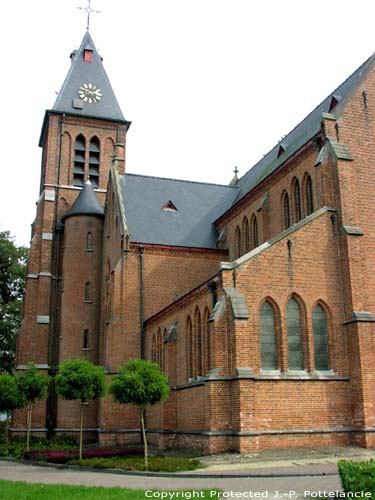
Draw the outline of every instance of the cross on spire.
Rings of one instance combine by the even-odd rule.
[[[235,174],[236,176],[239,172],[239,171],[237,167],[236,165],[233,171]]]
[[[78,7],[78,9],[85,11],[87,14],[87,22],[86,29],[89,30],[90,28],[90,15],[94,13],[100,13],[100,11],[96,10],[94,10],[91,6],[91,0],[87,0],[88,4],[86,7]]]

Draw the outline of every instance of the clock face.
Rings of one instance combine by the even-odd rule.
[[[96,103],[100,101],[102,97],[101,89],[98,89],[95,85],[91,83],[86,83],[88,84],[83,84],[79,89],[78,94],[79,96],[84,102],[89,103]]]

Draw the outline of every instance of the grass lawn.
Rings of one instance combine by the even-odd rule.
[[[90,500],[146,500],[145,492],[142,490],[131,490],[117,487],[111,488],[80,486],[56,485],[48,485],[6,481],[0,480],[0,496],[1,500],[71,500],[69,499]],[[211,490],[199,490],[199,498],[204,499],[210,499]],[[213,498],[219,498],[216,494]]]
[[[83,486],[55,485],[48,485],[6,481],[0,480],[0,496],[1,500],[56,500],[68,499],[97,500],[118,500],[116,499],[136,500],[140,499],[145,500],[145,494],[143,490],[129,490],[116,487],[112,488],[93,487]]]
[[[97,458],[78,460],[71,460],[69,464],[74,465],[78,465],[99,468],[110,468],[126,470],[137,470],[142,471],[146,470],[143,456],[131,455],[129,456],[119,457]],[[149,456],[148,459],[148,471],[170,472],[189,471],[204,467],[202,463],[195,459],[169,457]]]

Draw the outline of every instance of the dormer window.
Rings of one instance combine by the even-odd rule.
[[[93,57],[93,52],[92,48],[88,46],[88,47],[85,48],[83,54],[84,58],[84,62],[88,63],[92,63]]]
[[[333,95],[331,99],[331,100],[328,112],[330,113],[336,106],[340,101],[341,100],[341,96],[335,95]]]
[[[168,202],[163,205],[162,210],[168,211],[172,211],[174,212],[178,211],[176,207],[172,201],[170,199]]]

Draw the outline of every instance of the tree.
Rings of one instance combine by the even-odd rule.
[[[0,234],[0,373],[5,372],[12,373],[14,368],[16,341],[21,322],[21,310],[26,268],[26,262],[28,251],[25,247],[18,247],[14,244],[13,240],[8,231],[2,231]]]
[[[6,413],[5,447],[8,452],[9,432],[9,421],[11,412],[16,409],[25,406],[25,401],[20,393],[15,377],[7,373],[3,373],[5,374],[0,374],[0,413]]]
[[[42,399],[46,398],[50,377],[40,372],[34,364],[29,364],[25,370],[19,373],[17,373],[16,378],[17,385],[22,398],[27,406],[27,433],[26,448],[29,452],[30,433],[32,418],[32,411],[33,405],[37,399]]]
[[[146,406],[153,405],[167,399],[170,389],[167,379],[160,369],[159,365],[145,360],[137,359],[133,359],[124,366],[117,375],[114,376],[109,386],[109,391],[115,401],[121,404],[131,404],[140,408],[142,434],[144,446],[144,457],[146,469],[148,466],[147,440],[144,423],[144,413]]]
[[[86,400],[94,400],[103,396],[105,387],[105,374],[103,368],[95,365],[87,360],[77,358],[75,359],[67,359],[60,365],[58,373],[55,378],[55,385],[56,391],[64,400],[74,400],[79,399],[81,403],[80,412],[80,427],[79,450],[79,459],[82,460],[83,441],[82,437],[83,425],[83,411]]]

